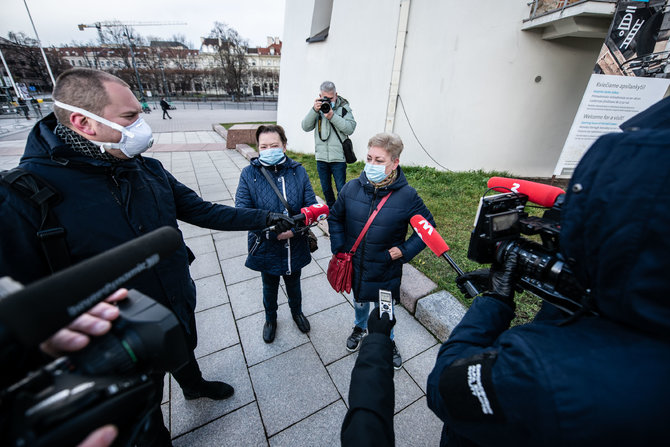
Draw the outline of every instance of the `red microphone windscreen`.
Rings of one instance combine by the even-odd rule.
[[[315,204],[308,207],[301,208],[301,214],[305,215],[305,225],[310,225],[315,222],[326,219],[329,214],[329,207],[325,204]]]
[[[415,231],[426,245],[438,256],[441,256],[450,249],[447,244],[427,219],[420,215],[415,215],[410,219],[410,223]]]
[[[532,202],[545,207],[552,207],[556,201],[558,196],[566,192],[557,187],[534,182],[525,180],[513,179],[501,177],[493,177],[488,180],[487,186],[499,192],[509,192],[511,191],[527,195],[529,200]]]

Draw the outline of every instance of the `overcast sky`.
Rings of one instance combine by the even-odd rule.
[[[97,41],[97,32],[93,27],[80,32],[76,25],[82,23],[91,24],[96,22],[118,20],[125,22],[152,21],[184,21],[188,25],[154,26],[139,26],[134,29],[143,37],[154,36],[167,39],[175,34],[182,34],[198,50],[200,46],[200,38],[206,36],[212,28],[215,21],[223,22],[236,29],[242,37],[248,39],[251,46],[265,46],[267,42],[266,36],[277,36],[282,38],[283,30],[285,0],[90,0],[86,1],[62,0],[26,0],[43,46],[60,46],[75,41],[80,42]],[[0,36],[7,38],[8,31],[23,32],[34,39],[34,33],[23,0],[0,0],[2,6],[0,16]]]

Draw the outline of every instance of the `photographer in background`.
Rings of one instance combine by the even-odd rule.
[[[386,312],[380,317],[378,309],[374,309],[369,315],[367,324],[369,333],[363,341],[354,367],[351,374],[348,403],[349,407],[341,429],[341,446],[391,446],[395,444],[393,421],[393,416],[395,400],[394,390],[393,345],[389,337],[392,329],[396,322],[395,318],[391,320]]]
[[[338,194],[346,182],[346,165],[342,142],[355,131],[356,125],[349,102],[337,94],[335,84],[329,81],[324,81],[320,87],[320,94],[302,121],[302,129],[307,132],[314,130],[315,146],[315,157],[317,161],[317,169],[323,194],[329,208],[333,206],[336,199],[332,186],[331,175],[334,180]]]
[[[570,317],[546,302],[532,323],[510,328],[515,309],[516,253],[511,252],[501,265],[493,264],[486,277],[475,271],[464,276],[488,291],[474,300],[469,310],[441,348],[434,368],[428,379],[428,405],[445,424],[440,445],[457,446],[594,446],[662,445],[667,443],[667,404],[670,399],[670,278],[666,268],[670,242],[667,231],[670,214],[666,190],[670,181],[670,98],[665,99],[621,125],[624,132],[602,136],[584,156],[571,178],[561,220],[560,249],[582,286],[590,291],[581,311]]]

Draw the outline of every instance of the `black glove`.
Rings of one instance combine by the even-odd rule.
[[[514,302],[516,271],[518,258],[518,254],[514,251],[508,254],[502,265],[497,263],[492,264],[491,269],[481,269],[466,273],[456,279],[457,285],[464,295],[469,296],[463,285],[468,279],[476,287],[480,290],[485,290],[487,296],[499,299],[514,308],[515,306]]]
[[[379,308],[375,308],[370,314],[368,320],[368,329],[369,333],[379,333],[384,335],[389,336],[392,328],[396,322],[396,318],[390,321],[388,314],[384,313],[380,319],[379,312]]]
[[[270,212],[267,217],[266,224],[268,227],[273,226],[276,233],[282,233],[296,226],[295,220],[288,216],[281,213]]]

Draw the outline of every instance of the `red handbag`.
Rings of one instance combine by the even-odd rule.
[[[377,214],[391,195],[391,192],[383,198],[369,218],[350,251],[346,253],[338,253],[334,254],[329,262],[327,273],[328,280],[333,289],[337,292],[343,292],[350,293],[352,282],[352,259],[356,250]]]

